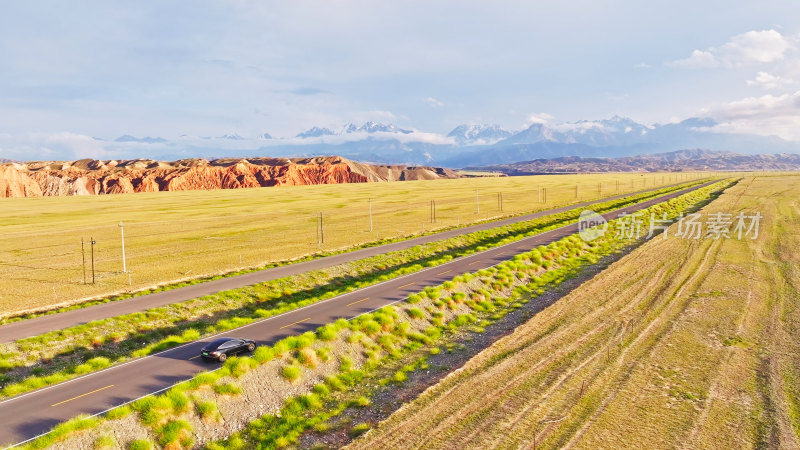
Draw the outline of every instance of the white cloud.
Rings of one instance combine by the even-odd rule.
[[[369,139],[380,140],[394,140],[404,143],[425,143],[437,145],[455,145],[455,139],[440,134],[416,131],[409,133],[377,132],[373,133],[359,132],[305,139],[295,138],[265,140],[257,137],[246,137],[234,140],[216,137],[206,138],[187,135],[165,142],[154,143],[134,142],[122,142],[99,140],[89,136],[71,133],[50,133],[0,134],[0,158],[24,161],[76,160],[85,158],[98,159],[130,159],[139,157],[159,159],[169,159],[203,157],[235,157],[252,155],[265,156],[270,155],[270,148],[277,149],[277,156],[293,153],[289,149],[296,145],[297,152],[304,153],[303,147],[309,144],[327,144],[334,145]]]
[[[67,132],[58,133],[30,133],[18,135],[4,134],[0,136],[0,157],[18,160],[40,160],[63,159],[102,158],[112,157],[112,153],[107,150],[103,141],[99,141],[89,136]]]
[[[768,90],[779,89],[787,85],[794,84],[792,79],[782,77],[778,75],[774,75],[767,72],[757,72],[755,79],[746,81],[746,84],[750,86],[759,86]]]
[[[674,67],[694,69],[721,67],[738,67],[753,64],[774,62],[783,59],[786,53],[791,47],[789,39],[776,30],[751,31],[734,36],[726,43],[717,48],[713,47],[706,50],[694,50],[688,58],[667,62],[666,65]]]
[[[670,62],[666,64],[673,67],[693,69],[709,68],[718,67],[720,63],[712,52],[708,51],[694,50],[690,57]]]
[[[409,133],[375,132],[371,133],[363,132],[356,132],[307,138],[291,138],[279,140],[266,141],[260,144],[262,147],[273,146],[296,145],[300,146],[323,143],[333,145],[343,144],[347,142],[362,141],[367,139],[382,140],[396,140],[402,143],[409,143],[413,142],[440,145],[450,145],[455,144],[454,138],[435,133],[416,131]],[[247,146],[249,141],[239,141],[243,146]]]
[[[526,127],[535,124],[545,124],[553,120],[554,118],[551,114],[543,113],[532,113],[527,117],[525,125]]]
[[[753,62],[758,63],[774,62],[783,58],[790,45],[787,39],[776,30],[767,30],[763,31],[752,31],[742,34],[733,37],[730,42],[724,44],[720,50],[720,56],[727,64],[736,65],[741,65]]]
[[[570,132],[576,132],[582,134],[584,134],[592,130],[605,131],[609,130],[602,123],[594,121],[581,121],[577,122],[563,123],[552,126],[553,129],[559,132],[565,133]]]
[[[426,97],[425,101],[430,107],[435,108],[439,108],[445,106],[445,104],[439,100],[435,98],[431,97]]]
[[[761,135],[773,135],[789,140],[800,142],[800,91],[791,94],[775,95],[770,94],[758,97],[750,97],[702,110],[702,114],[715,120],[718,124],[708,130],[708,131],[727,133],[745,133]]]

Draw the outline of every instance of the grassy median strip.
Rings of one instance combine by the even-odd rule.
[[[97,321],[0,346],[0,398],[14,396],[99,370],[121,362],[159,352],[216,333],[222,332],[377,283],[448,262],[453,259],[517,240],[576,221],[580,211],[576,209],[566,212],[489,230],[477,232],[353,262],[344,265],[285,278],[244,288],[227,291],[184,302],[108,319]],[[674,187],[594,205],[597,212],[611,211],[680,189]]]
[[[402,384],[413,371],[426,368],[426,354],[450,350],[448,338],[459,333],[479,333],[509,312],[576,274],[581,269],[603,257],[635,243],[634,239],[616,238],[617,222],[612,220],[607,234],[589,243],[574,235],[517,256],[492,268],[457,276],[437,287],[430,287],[409,297],[407,301],[360,316],[350,321],[340,320],[311,332],[281,340],[271,347],[260,347],[252,357],[230,358],[220,370],[202,374],[169,390],[163,395],[147,397],[128,406],[114,409],[103,419],[76,419],[80,421],[92,420],[91,426],[63,425],[79,429],[92,428],[92,432],[50,434],[28,444],[28,448],[45,448],[56,440],[70,439],[64,445],[79,447],[102,436],[113,435],[116,442],[128,444],[126,430],[133,426],[147,429],[147,439],[168,448],[187,448],[201,443],[212,449],[224,448],[277,447],[295,444],[302,434],[314,430],[319,433],[332,426],[349,426],[350,436],[356,437],[369,429],[369,423],[347,424],[336,420],[346,409],[368,406],[377,386]],[[650,212],[671,217],[709,199],[729,183],[722,182],[648,208],[643,215],[646,226]],[[216,442],[220,432],[229,433],[231,423],[243,430]]]

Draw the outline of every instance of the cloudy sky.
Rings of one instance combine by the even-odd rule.
[[[185,134],[200,136],[229,134],[291,136],[314,125],[333,126],[372,119],[444,135],[459,123],[496,123],[515,130],[538,120],[557,122],[625,116],[650,125],[697,116],[714,118],[728,131],[776,135],[800,141],[800,11],[795,0],[746,1],[734,0],[647,2],[630,0],[496,1],[241,1],[42,2],[5,2],[0,13],[0,158],[24,141],[111,139],[123,134],[173,138]]]

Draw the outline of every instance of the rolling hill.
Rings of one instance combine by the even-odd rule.
[[[496,171],[512,175],[551,173],[619,172],[631,172],[642,171],[653,172],[676,171],[733,171],[774,170],[787,171],[800,170],[800,155],[788,153],[782,154],[762,154],[748,155],[739,153],[694,149],[663,153],[614,158],[581,157],[573,156],[548,159],[538,159],[513,163],[473,167],[472,169]]]
[[[67,162],[50,162],[10,163],[0,165],[0,197],[22,197],[111,194],[120,193],[189,190],[231,189],[289,185],[331,184],[413,180],[427,180],[441,178],[459,178],[458,174],[453,170],[430,167],[362,164],[334,156],[290,159],[283,158],[215,159],[188,159],[171,162],[139,159],[135,160],[105,161],[87,159]]]

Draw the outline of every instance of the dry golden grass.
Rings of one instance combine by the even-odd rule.
[[[0,211],[0,315],[70,303],[90,298],[236,270],[303,256],[318,251],[316,215],[323,212],[325,242],[321,249],[327,251],[365,243],[380,238],[393,238],[507,214],[534,211],[576,202],[575,185],[580,184],[579,197],[581,201],[688,180],[688,174],[605,174],[493,178],[288,187],[234,190],[148,193],[110,196],[3,199]],[[98,242],[95,248],[96,285],[83,285],[81,238],[93,238]],[[122,272],[119,221],[124,221],[128,275]],[[429,222],[430,200],[436,200],[437,223]],[[373,232],[369,231],[368,201],[373,198]],[[538,202],[538,187],[547,187],[547,203]],[[504,212],[498,210],[497,195],[502,192]],[[476,190],[479,194],[480,214],[476,212]],[[90,251],[87,243],[86,256],[89,267]]]
[[[650,241],[539,314],[405,406],[352,446],[356,448],[657,448],[800,448],[800,254],[800,176],[748,177],[705,208],[703,212],[760,213],[764,215],[758,240],[686,240],[672,237]]]

